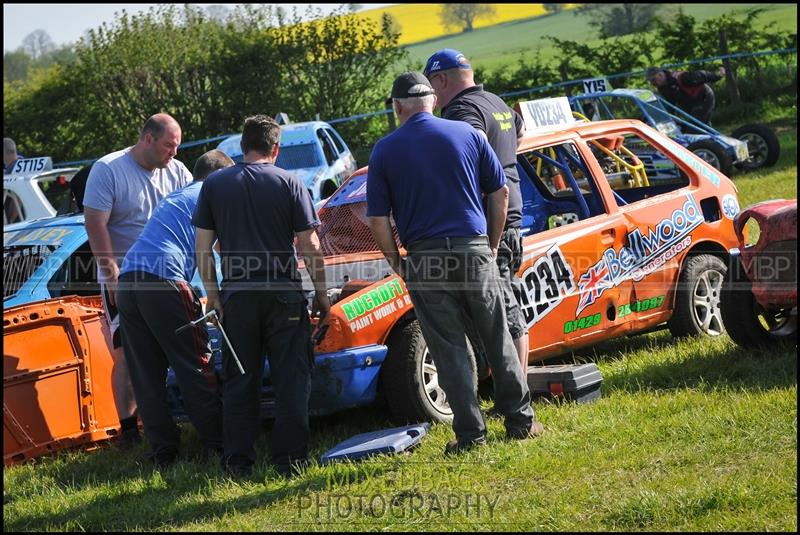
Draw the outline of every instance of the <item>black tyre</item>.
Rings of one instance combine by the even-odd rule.
[[[746,171],[753,170],[774,165],[780,157],[780,144],[777,135],[769,128],[760,124],[748,124],[736,129],[731,136],[747,142],[750,158],[746,161],[737,163],[737,167]]]
[[[699,336],[716,337],[726,332],[719,305],[727,266],[720,258],[709,254],[698,254],[688,258],[680,274],[673,313],[668,323],[669,331],[676,337]]]
[[[797,342],[797,323],[796,310],[786,309],[767,311],[757,302],[752,292],[752,284],[748,278],[741,263],[737,261],[726,275],[721,302],[722,317],[729,335],[738,345],[747,348],[769,347],[784,343]]]
[[[445,394],[438,382],[438,374],[424,338],[418,321],[414,320],[395,330],[387,342],[388,352],[380,373],[380,388],[388,405],[391,417],[398,425],[426,421],[451,423],[453,415]],[[469,353],[475,374],[474,355],[471,344],[467,344]]]
[[[733,165],[731,156],[726,152],[722,146],[715,142],[710,140],[701,140],[690,144],[688,149],[725,175],[730,177],[733,170]]]

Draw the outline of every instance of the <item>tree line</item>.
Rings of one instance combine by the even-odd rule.
[[[403,70],[420,69],[409,62],[406,51],[398,46],[399,27],[388,14],[378,23],[355,15],[356,4],[343,4],[333,15],[322,19],[318,9],[289,15],[283,8],[260,4],[210,11],[191,6],[162,5],[132,16],[123,11],[114,22],[90,31],[58,61],[46,68],[33,70],[26,81],[4,79],[4,136],[14,137],[24,154],[49,154],[58,162],[96,157],[134,142],[146,117],[161,110],[173,114],[183,127],[183,140],[196,140],[240,130],[242,118],[250,114],[286,112],[292,120],[331,119],[384,109],[394,75]],[[764,10],[756,8],[737,15],[726,15],[700,23],[682,12],[668,20],[652,20],[653,31],[604,38],[595,46],[548,36],[557,52],[549,61],[538,50],[522,54],[516,64],[492,71],[476,68],[476,80],[497,94],[572,80],[637,70],[721,54],[721,35],[728,54],[796,46],[796,33],[781,32],[756,20]],[[753,102],[771,95],[796,94],[796,56],[730,61],[733,81],[741,99]],[[336,124],[355,153],[358,164],[366,164],[372,145],[391,127],[385,117]],[[188,164],[210,146],[182,152],[180,157]],[[736,94],[717,91],[720,106],[727,105]],[[642,79],[613,81],[613,86],[645,85]],[[564,94],[564,87],[537,96]],[[54,52],[45,45],[40,59]]]
[[[275,114],[281,111],[296,119],[341,117],[382,107],[389,90],[394,66],[408,54],[397,46],[398,33],[388,16],[378,23],[355,16],[352,7],[344,4],[329,17],[321,18],[320,10],[308,9],[304,17],[294,9],[293,14],[263,5],[241,5],[224,17],[209,15],[206,11],[192,6],[159,5],[143,13],[131,15],[123,11],[114,22],[89,31],[74,47],[75,60],[37,71],[25,83],[4,81],[4,134],[13,137],[26,154],[49,154],[58,162],[101,155],[135,142],[141,125],[150,114],[162,111],[172,114],[181,124],[186,141],[240,130],[243,117],[257,113]]]
[[[594,45],[547,36],[556,51],[555,57],[548,60],[539,53],[521,55],[516,65],[508,65],[492,71],[476,69],[476,77],[495,93],[501,93],[559,83],[565,81],[622,73],[641,71],[651,66],[662,66],[722,55],[788,48],[797,48],[797,33],[775,30],[775,23],[761,24],[756,20],[765,10],[761,8],[751,8],[740,13],[724,15],[698,23],[696,19],[681,10],[668,20],[653,18],[646,26],[653,26],[651,31],[602,38],[599,43]],[[755,102],[771,96],[797,92],[796,55],[733,59],[728,64],[731,75],[727,81],[729,85],[735,85],[740,99]],[[582,11],[594,12],[605,9],[603,17],[619,13],[615,4],[588,5]],[[611,82],[614,87],[645,84],[643,76],[635,79],[626,77],[618,78]],[[719,105],[732,104],[731,91],[717,91]],[[720,65],[716,62],[716,66],[699,64],[690,66],[685,69],[714,69]],[[553,95],[570,91],[561,87],[555,89]]]

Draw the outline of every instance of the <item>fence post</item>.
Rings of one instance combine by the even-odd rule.
[[[561,77],[562,82],[566,82],[569,81],[569,77],[565,63],[561,63],[559,66],[559,70]],[[563,87],[567,97],[571,97],[571,85],[567,85]]]
[[[730,59],[726,57],[722,62],[726,72],[726,85],[729,97],[732,105],[739,105],[741,99],[734,69],[731,64]],[[730,53],[728,48],[725,28],[719,30],[720,50],[721,56],[728,56]]]
[[[385,105],[392,109],[391,113],[387,114],[388,125],[389,127],[389,132],[395,131],[396,127],[395,116],[393,107],[393,103],[391,97],[390,97],[385,100]]]

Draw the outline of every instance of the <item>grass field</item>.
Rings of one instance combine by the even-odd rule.
[[[184,426],[187,459],[160,473],[143,460],[144,445],[129,453],[110,447],[94,452],[70,452],[4,470],[3,531],[88,531],[111,530],[203,531],[236,530],[261,531],[442,530],[630,530],[681,531],[698,530],[797,531],[797,347],[750,353],[735,346],[727,336],[712,340],[674,340],[664,331],[602,343],[566,359],[596,362],[604,375],[602,399],[588,405],[536,403],[537,416],[547,426],[545,435],[533,441],[509,443],[502,440],[502,422],[489,419],[489,447],[451,461],[442,457],[442,448],[453,435],[449,426],[438,425],[411,455],[378,458],[359,465],[314,466],[292,481],[278,477],[266,460],[267,434],[262,434],[257,444],[259,458],[253,479],[233,481],[224,477],[217,465],[190,458],[200,447],[192,428]],[[769,122],[779,132],[783,154],[774,169],[735,177],[742,207],[767,198],[797,198],[797,118],[784,116]],[[312,420],[312,453],[317,456],[350,435],[391,426],[379,408],[372,406]],[[719,125],[725,131],[739,125]]]
[[[516,65],[517,59],[540,53],[545,59],[555,56],[555,50],[545,36],[553,36],[563,40],[571,40],[594,45],[600,42],[595,31],[589,27],[587,15],[576,15],[568,11],[559,14],[498,24],[466,34],[451,35],[407,46],[411,66],[418,65],[420,70],[431,53],[443,48],[455,48],[464,53],[471,61],[473,66],[492,70],[507,64]],[[722,14],[759,6],[768,10],[757,19],[764,24],[775,21],[778,29],[797,31],[797,4],[724,4],[672,4],[664,8],[660,14],[667,18],[680,7],[699,22]],[[398,6],[412,11],[414,5]]]
[[[398,4],[390,6],[359,12],[358,17],[378,21],[385,14],[391,15],[399,25],[401,33],[398,41],[401,46],[442,37],[455,30],[443,27],[440,17],[442,4]],[[530,18],[540,16],[546,13],[543,4],[492,4],[495,11],[494,15],[481,17],[475,20],[474,25],[476,29],[510,21]]]

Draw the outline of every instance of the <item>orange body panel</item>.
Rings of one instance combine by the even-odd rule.
[[[90,444],[119,435],[119,424],[111,383],[112,360],[108,350],[109,332],[99,298],[70,297],[9,308],[4,311],[4,439],[4,465],[12,464],[47,453],[78,445]]]

